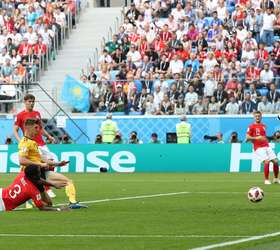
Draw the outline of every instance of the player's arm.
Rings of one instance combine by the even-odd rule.
[[[56,182],[52,181],[48,181],[42,178],[40,178],[40,181],[39,179],[38,183],[43,185],[45,186],[49,186],[53,187],[57,189],[60,189],[64,187],[68,184],[67,181],[62,181]]]
[[[18,142],[21,140],[21,139],[18,132],[19,128],[19,126],[15,124],[14,124],[13,128],[13,132],[15,137]]]
[[[19,161],[20,165],[24,166],[35,165],[39,166],[43,168],[49,167],[48,166],[48,164],[44,162],[34,162],[30,160],[26,157],[21,155],[20,153],[19,155]]]
[[[56,162],[52,160],[47,159],[43,159],[41,160],[49,166],[54,167],[62,167],[68,164],[70,161],[63,161],[65,160],[58,162]]]
[[[53,143],[55,143],[55,138],[52,136],[42,127],[42,131],[44,136]]]
[[[246,135],[246,142],[250,141],[254,142],[252,141],[259,140],[267,140],[267,138],[263,136],[251,136],[247,134]]]

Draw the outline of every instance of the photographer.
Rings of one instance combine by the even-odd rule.
[[[14,143],[13,142],[10,136],[7,136],[5,142],[6,145],[10,145]]]
[[[102,138],[103,137],[99,134],[97,135],[96,136],[94,144],[102,144],[103,143]]]
[[[128,143],[129,144],[142,144],[143,142],[142,141],[138,139],[137,134],[137,132],[136,131],[132,131],[130,135],[130,137]]]
[[[124,142],[120,133],[118,132],[115,136],[115,137],[112,143],[115,144],[124,144]]]
[[[64,134],[62,138],[62,139],[61,143],[64,144],[73,144],[73,141],[71,140],[67,134]]]
[[[238,139],[238,133],[234,131],[234,132],[231,133],[231,137],[230,138],[229,143],[241,143],[242,141]]]
[[[272,136],[267,136],[268,141],[271,142],[276,143],[280,143],[280,131],[276,131]]]
[[[223,138],[223,134],[220,132],[218,132],[216,136],[214,136],[204,135],[204,140],[209,140],[211,144],[212,143],[215,142],[219,144],[223,144],[224,143]]]

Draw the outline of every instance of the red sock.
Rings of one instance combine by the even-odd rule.
[[[45,187],[45,191],[47,191],[51,189],[50,186],[43,186]]]
[[[279,167],[278,163],[274,163],[273,167],[274,177],[277,178],[278,178],[279,171]]]
[[[264,163],[264,174],[265,180],[268,180],[269,178],[269,163]]]

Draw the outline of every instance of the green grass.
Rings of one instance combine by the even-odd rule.
[[[170,235],[218,235],[247,236],[260,235],[280,231],[279,215],[280,195],[280,185],[264,186],[262,174],[137,174],[109,174],[73,174],[68,176],[76,182],[79,201],[101,200],[101,199],[187,191],[191,193],[179,195],[128,200],[103,202],[90,204],[88,209],[78,210],[67,212],[41,212],[36,209],[2,213],[0,215],[0,234],[39,234],[70,235],[74,234],[85,235],[142,235],[146,236],[159,235],[165,236]],[[49,249],[111,249],[129,250],[148,249],[187,249],[239,239],[218,237],[210,238],[148,237],[130,238],[58,237],[12,237],[0,236],[0,249],[9,250],[16,249],[27,250],[38,249],[42,250]],[[279,249],[280,236],[267,239],[244,243],[220,249]],[[246,194],[247,190],[253,186],[259,186],[264,189],[265,197],[262,202],[255,204],[248,202]],[[5,186],[12,181],[15,175],[0,175],[0,186]],[[66,202],[63,190],[59,190],[55,199],[55,203]]]

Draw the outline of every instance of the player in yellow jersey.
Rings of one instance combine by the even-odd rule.
[[[67,184],[65,187],[67,196],[68,196],[70,202],[69,207],[73,209],[80,208],[85,208],[86,206],[79,204],[76,200],[76,193],[75,188],[72,181],[63,175],[49,170],[50,167],[59,166],[64,166],[70,162],[65,161],[57,162],[43,158],[42,157],[39,151],[38,146],[34,139],[38,134],[41,129],[40,121],[33,119],[27,119],[24,124],[24,137],[20,141],[18,146],[19,152],[19,162],[22,170],[25,166],[34,165],[40,166],[43,171],[41,171],[43,175],[41,176],[48,181],[59,184],[67,182]]]

